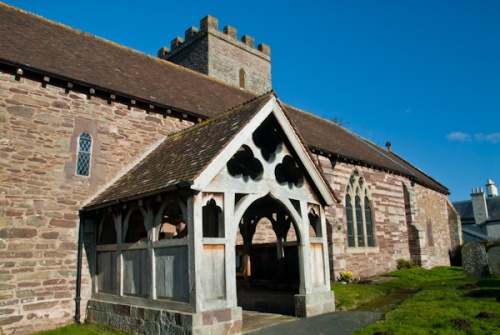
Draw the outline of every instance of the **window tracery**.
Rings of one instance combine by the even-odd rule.
[[[373,231],[374,227],[373,226],[371,201],[366,182],[361,174],[358,170],[354,170],[349,180],[346,190],[345,202],[346,204],[346,213],[347,233],[348,247],[375,247],[375,241]]]

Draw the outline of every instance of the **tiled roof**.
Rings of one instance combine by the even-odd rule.
[[[448,193],[447,188],[391,151],[386,150],[332,122],[289,106],[285,107],[292,122],[302,136],[311,148],[330,154],[335,158],[338,156],[347,162],[351,161],[371,167],[390,171],[407,177],[426,186],[443,193]]]
[[[232,110],[182,131],[168,137],[154,150],[122,177],[84,207],[90,208],[96,205],[102,205],[111,203],[115,201],[136,198],[169,190],[180,184],[189,184],[224,148],[269,100],[272,92],[243,105],[237,107]]]
[[[83,83],[87,83],[95,88],[101,88],[154,103],[159,103],[203,116],[212,117],[255,96],[249,93],[222,83],[216,80],[157,58],[135,51],[91,35],[18,10],[0,3],[0,62],[4,61],[44,72]]]
[[[157,104],[205,118],[210,118],[256,97],[252,94],[168,62],[146,55],[82,32],[21,11],[0,3],[0,63],[6,64],[64,79],[150,103]],[[388,171],[406,176],[425,186],[447,194],[447,188],[396,155],[387,151],[333,123],[286,105],[288,116],[309,147],[328,153],[348,161]]]

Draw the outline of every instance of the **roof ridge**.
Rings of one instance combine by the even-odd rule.
[[[355,137],[362,140],[360,141],[374,150],[375,150],[389,160],[402,168],[403,170],[408,171],[409,174],[415,177],[416,177],[413,172],[408,169],[401,164],[390,157],[385,153],[383,148],[380,147],[373,142],[349,130],[346,131],[348,131]]]
[[[223,118],[227,117],[227,115],[238,112],[238,108],[239,109],[249,104],[257,102],[262,100],[268,96],[275,92],[272,90],[259,96],[253,98],[243,103],[237,105],[213,117],[205,119],[201,122],[167,136],[168,140],[182,136],[195,130],[205,126],[208,124],[215,122]]]

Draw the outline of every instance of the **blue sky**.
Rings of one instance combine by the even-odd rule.
[[[451,201],[467,200],[472,187],[484,187],[488,178],[500,186],[500,1],[490,0],[468,1],[464,0],[346,1],[209,1],[193,0],[188,2],[170,1],[88,0],[84,2],[66,1],[6,0],[8,4],[154,56],[162,46],[170,46],[170,41],[192,26],[199,27],[199,20],[209,14],[219,19],[219,28],[230,25],[238,29],[238,35],[247,34],[255,38],[256,44],[265,43],[271,46],[273,87],[283,102],[326,118],[339,117],[349,129],[383,147],[387,141],[392,142],[392,150],[449,188]]]

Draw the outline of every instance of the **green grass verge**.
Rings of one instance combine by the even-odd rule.
[[[125,332],[109,326],[102,325],[96,324],[91,324],[85,323],[80,325],[72,324],[52,330],[38,333],[32,335],[129,335],[133,333]]]
[[[352,309],[364,303],[391,292],[401,290],[405,291],[412,290],[418,292],[405,301],[395,309],[387,313],[384,320],[358,331],[355,335],[372,335],[378,333],[397,335],[426,335],[430,334],[449,335],[455,334],[480,335],[489,335],[500,334],[500,278],[466,278],[460,267],[438,267],[431,270],[416,268],[393,272],[385,275],[395,279],[371,284],[348,284],[332,283],[332,288],[335,292],[336,301],[338,310],[345,310]],[[71,325],[46,332],[38,333],[38,335],[126,335],[130,334],[107,326],[91,324]],[[482,312],[487,312],[497,318],[482,318],[476,317]],[[460,289],[467,284],[475,284],[471,289]],[[451,320],[461,320],[454,324]]]
[[[387,313],[384,320],[363,329],[354,334],[359,335],[371,335],[381,332],[386,332],[386,334],[401,335],[437,334],[441,335],[462,334],[500,334],[500,301],[500,278],[466,278],[461,269],[457,267],[438,267],[431,270],[427,270],[418,268],[390,273],[386,276],[398,277],[394,281],[374,285],[388,290],[393,289],[419,289],[418,293],[407,299],[395,309]],[[490,313],[486,316],[496,316],[496,318],[477,317],[482,312]],[[473,284],[476,286],[469,289],[461,288],[466,284]]]

